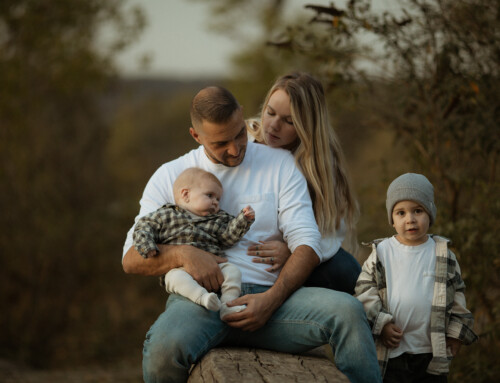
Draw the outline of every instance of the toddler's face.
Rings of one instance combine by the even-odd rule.
[[[190,188],[188,198],[188,202],[184,205],[191,213],[201,216],[205,216],[219,212],[219,202],[222,195],[222,188],[216,182],[210,181],[205,181],[197,186]]]
[[[421,205],[413,201],[399,201],[394,207],[392,214],[393,222],[394,222],[393,226],[396,230],[397,234],[396,238],[403,244],[409,246],[416,246],[427,241],[427,233],[430,223],[429,215]]]

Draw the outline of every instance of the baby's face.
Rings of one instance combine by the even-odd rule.
[[[392,214],[394,224],[393,225],[397,232],[396,238],[403,244],[409,246],[416,246],[427,241],[427,234],[430,224],[430,217],[423,207],[419,204],[413,201],[399,201],[394,207]]]
[[[184,207],[195,215],[204,216],[217,213],[220,209],[219,202],[222,195],[222,188],[216,182],[210,181],[204,181],[203,183],[189,189],[189,199]]]

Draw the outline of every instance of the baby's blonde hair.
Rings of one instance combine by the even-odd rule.
[[[206,182],[213,182],[220,186],[222,190],[223,187],[219,179],[215,175],[200,168],[192,167],[193,168],[188,168],[181,172],[174,182],[173,186],[174,194],[174,198],[177,205],[181,200],[181,190],[185,188],[191,189],[199,186]]]

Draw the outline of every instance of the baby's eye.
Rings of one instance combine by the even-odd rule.
[[[397,214],[395,215],[404,216],[404,212],[403,211],[399,211],[395,213]]]
[[[418,214],[420,214],[424,212],[425,211],[421,208],[417,208],[416,210],[415,208],[415,213]]]

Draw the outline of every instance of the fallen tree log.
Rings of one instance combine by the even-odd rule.
[[[188,383],[260,383],[308,382],[349,383],[348,378],[335,367],[334,363],[328,359],[323,349],[319,348],[308,353],[297,355],[258,349],[228,347],[214,348],[204,356],[201,361],[192,368]]]

